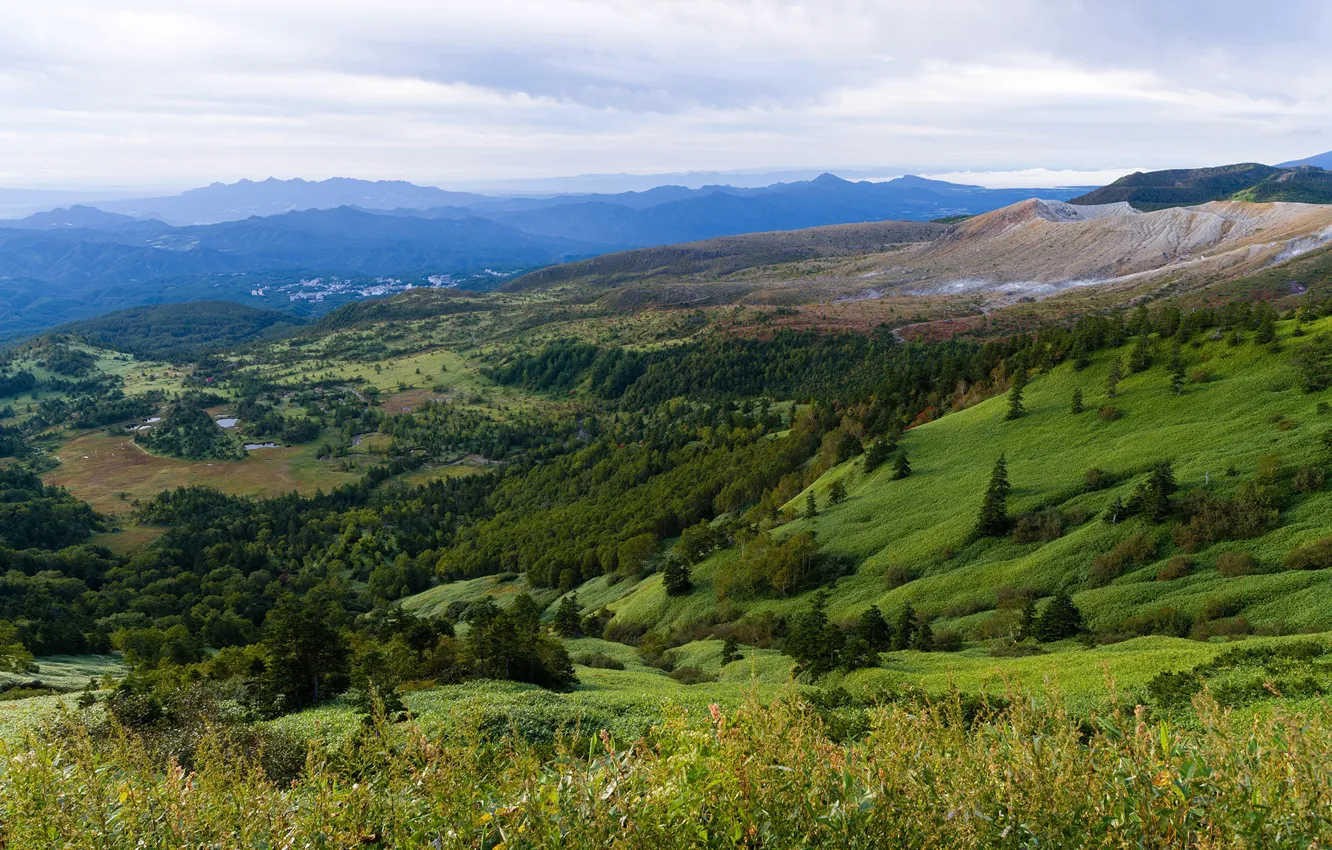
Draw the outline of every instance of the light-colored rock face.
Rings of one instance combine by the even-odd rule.
[[[936,241],[909,250],[879,275],[880,282],[896,282],[900,291],[916,294],[939,294],[1000,289],[1044,294],[1073,286],[1104,284],[1182,272],[1227,275],[1254,271],[1332,242],[1332,206],[1283,203],[1257,204],[1228,201],[1142,213],[1123,203],[1081,207],[1057,201],[1029,200],[967,220]]]

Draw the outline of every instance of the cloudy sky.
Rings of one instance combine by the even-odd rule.
[[[962,174],[1028,170],[1018,183],[1078,182],[1064,171],[1112,174],[1128,169],[1291,159],[1332,149],[1332,2],[1141,0],[888,0],[791,3],[774,0],[252,0],[34,0],[6,3],[0,35],[0,187],[182,186],[239,178],[356,176],[461,186],[508,179],[589,173],[805,168]],[[993,184],[1016,178],[984,175]]]

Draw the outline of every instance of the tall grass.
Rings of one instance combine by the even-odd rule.
[[[1223,847],[1324,846],[1332,837],[1332,719],[1325,707],[1240,720],[1201,698],[1192,732],[1119,711],[1086,720],[1028,699],[1014,698],[1002,708],[964,711],[958,700],[873,709],[866,734],[842,744],[810,705],[787,698],[765,705],[754,699],[732,713],[679,714],[643,738],[624,745],[607,734],[570,736],[550,747],[466,733],[434,740],[413,723],[370,722],[352,742],[332,748],[313,746],[296,778],[266,776],[258,758],[215,734],[205,737],[190,760],[191,769],[155,761],[142,741],[120,732],[98,739],[78,724],[0,752],[0,847],[186,848],[463,847],[489,848],[879,847]]]

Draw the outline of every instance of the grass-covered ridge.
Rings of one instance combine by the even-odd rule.
[[[786,506],[798,516],[812,491],[820,508],[815,519],[795,518],[773,530],[778,538],[813,531],[820,551],[852,563],[855,569],[832,586],[827,609],[833,620],[852,620],[872,604],[891,614],[908,602],[939,629],[955,630],[968,640],[988,641],[1016,632],[1018,612],[1000,599],[1016,591],[1042,598],[1067,589],[1095,632],[1114,633],[1135,617],[1171,608],[1199,622],[1244,617],[1251,629],[1275,633],[1332,630],[1327,572],[1284,569],[1289,553],[1327,536],[1332,499],[1324,489],[1299,493],[1294,479],[1301,467],[1319,468],[1327,460],[1322,435],[1332,429],[1325,393],[1305,393],[1293,356],[1332,325],[1325,319],[1292,335],[1295,323],[1280,323],[1277,348],[1209,339],[1182,348],[1183,369],[1188,376],[1177,394],[1165,345],[1156,364],[1137,374],[1125,368],[1114,398],[1107,397],[1107,382],[1113,362],[1128,363],[1133,346],[1100,352],[1080,371],[1071,362],[1034,376],[1023,390],[1024,415],[1009,422],[1006,393],[910,429],[898,440],[912,467],[909,477],[895,481],[891,462],[866,475],[861,457],[834,467]],[[1172,535],[1175,520],[1157,523],[1139,515],[1113,525],[1102,518],[1115,500],[1129,501],[1137,485],[1161,462],[1171,462],[1183,499],[1206,494],[1223,500],[1259,476],[1269,476],[1285,502],[1275,527],[1252,539],[1222,540],[1185,552]],[[807,607],[813,591],[786,598],[719,598],[713,578],[741,555],[726,548],[694,568],[692,592],[672,598],[654,576],[609,605],[613,628],[685,633],[691,624],[759,617],[765,612],[790,617]],[[1057,511],[1062,532],[1046,542],[970,538],[991,465],[1003,453],[1013,487],[1010,514]],[[1126,541],[1146,544],[1150,554],[1134,553],[1115,565],[1113,552]],[[1243,555],[1251,556],[1238,575],[1222,576],[1217,563]],[[848,497],[839,504],[829,504],[829,491],[840,481]],[[1071,413],[1072,395],[1081,390],[1085,411]],[[1086,473],[1094,468],[1104,485],[1089,489]],[[1110,556],[1110,566],[1093,575],[1098,556]],[[1106,405],[1119,413],[1099,415]]]

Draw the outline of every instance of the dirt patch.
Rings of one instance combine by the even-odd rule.
[[[326,489],[357,479],[358,474],[338,472],[329,464],[310,460],[307,452],[298,447],[284,447],[264,451],[240,461],[191,461],[154,455],[137,446],[130,437],[115,437],[96,432],[75,437],[55,452],[61,465],[42,476],[47,483],[63,487],[101,512],[112,515],[128,512],[134,500],[150,498],[163,491],[177,487],[204,484],[233,495],[274,496],[295,490],[308,493],[319,487]]]

